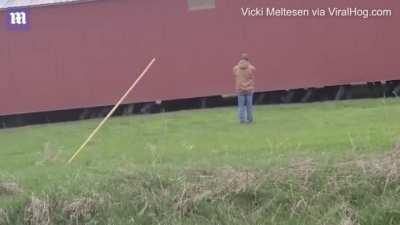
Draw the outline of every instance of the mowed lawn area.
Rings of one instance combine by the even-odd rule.
[[[71,165],[65,165],[69,158],[101,120],[97,119],[75,122],[40,125],[0,130],[0,171],[2,176],[13,177],[33,189],[41,189],[49,183],[65,180],[66,176],[77,174],[93,173],[101,175],[112,173],[122,166],[131,165],[144,168],[149,167],[187,168],[220,167],[226,166],[267,168],[272,164],[285,164],[293,158],[304,157],[315,157],[328,161],[370,152],[389,151],[400,135],[400,101],[393,99],[376,99],[372,100],[364,100],[284,105],[255,106],[255,123],[248,125],[239,124],[236,119],[236,108],[231,107],[202,110],[196,110],[150,115],[112,118],[81,153]]]
[[[395,224],[400,221],[400,213],[395,209],[399,207],[396,197],[398,193],[397,178],[387,177],[386,168],[378,171],[371,178],[368,172],[357,171],[357,175],[348,177],[332,171],[317,173],[312,181],[309,175],[314,170],[302,165],[297,176],[301,181],[288,184],[284,178],[275,177],[273,182],[265,182],[255,190],[249,191],[247,183],[256,183],[258,175],[243,177],[244,171],[265,171],[260,174],[280,168],[291,168],[293,163],[313,161],[317,164],[334,168],[336,163],[359,158],[384,155],[392,151],[400,135],[400,101],[392,98],[299,104],[255,106],[255,122],[251,124],[239,124],[236,117],[236,107],[230,107],[111,118],[90,143],[70,165],[66,162],[97,125],[101,119],[30,126],[0,130],[0,182],[15,182],[21,190],[11,194],[0,193],[0,208],[8,209],[11,224],[26,223],[27,205],[26,201],[33,195],[45,198],[50,194],[51,220],[56,224],[70,224],[74,219],[82,224],[304,224],[339,224],[355,218],[352,224],[362,220],[364,224]],[[81,196],[109,196],[110,204],[100,209],[83,211],[90,216],[82,217],[64,206],[69,200]],[[220,171],[211,182],[210,190],[205,190],[205,184],[188,186],[191,174],[197,175],[196,182],[211,176],[209,171]],[[94,207],[87,200],[74,203]],[[137,178],[135,172],[154,174]],[[332,179],[339,180],[332,190]],[[222,193],[230,193],[226,199]],[[198,187],[190,192],[190,187]],[[230,168],[228,173],[223,168]]]

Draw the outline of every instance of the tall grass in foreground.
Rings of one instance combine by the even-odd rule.
[[[37,196],[8,192],[21,199],[6,208],[0,210],[0,224],[100,224],[109,225],[144,224],[238,224],[275,224],[310,225],[329,224],[352,225],[360,224],[365,225],[379,224],[392,225],[400,224],[400,148],[396,147],[393,151],[386,154],[376,154],[336,163],[332,165],[324,165],[310,158],[291,162],[289,166],[259,170],[227,167],[214,170],[189,169],[181,171],[162,171],[154,168],[147,171],[134,172],[127,166],[110,179],[93,182],[83,182],[77,192],[71,192],[75,187],[57,186]]]

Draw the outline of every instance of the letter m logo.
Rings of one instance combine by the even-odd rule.
[[[29,29],[30,28],[30,24],[29,9],[21,8],[9,8],[7,9],[6,18],[6,27],[11,31],[25,31]]]
[[[10,23],[14,25],[16,24],[23,25],[21,24],[26,24],[27,22],[26,17],[26,13],[24,12],[11,12],[10,15]]]

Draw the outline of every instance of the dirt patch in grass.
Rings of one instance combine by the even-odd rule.
[[[9,220],[7,211],[4,209],[0,208],[0,225],[9,225]]]
[[[13,195],[24,192],[23,191],[22,188],[15,182],[4,182],[0,181],[0,195]]]
[[[96,212],[97,202],[93,199],[88,197],[84,197],[82,198],[78,198],[71,201],[65,203],[65,205],[63,209],[63,213],[69,221],[79,223],[79,221],[90,219]]]
[[[223,200],[232,195],[238,194],[252,189],[253,190],[263,183],[265,176],[261,172],[253,170],[242,170],[231,168],[223,168],[215,171],[195,170],[190,170],[185,172],[186,179],[181,186],[182,187],[175,198],[175,203],[174,207],[183,215],[193,211],[197,203],[204,200],[209,201],[214,201]]]
[[[343,204],[342,208],[341,206],[342,214],[342,219],[340,223],[340,225],[359,225],[359,216],[357,212],[351,207],[347,204]]]
[[[111,202],[111,196],[105,194],[91,193],[84,197],[78,197],[71,200],[64,201],[62,209],[62,213],[65,218],[72,224],[83,224],[88,221],[96,215],[99,211],[107,209]]]

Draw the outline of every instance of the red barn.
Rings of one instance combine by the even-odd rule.
[[[308,0],[278,0],[115,0],[73,1],[61,4],[54,4],[55,0],[43,1],[29,7],[29,31],[12,31],[2,21],[0,28],[0,115],[4,115],[112,105],[132,83],[151,58],[156,57],[157,61],[128,99],[126,103],[187,98],[228,94],[233,92],[232,66],[236,63],[241,52],[246,51],[257,68],[257,91],[283,90],[400,79],[400,28],[400,2],[396,0],[338,0],[332,1]],[[350,16],[342,14],[334,16],[295,16],[286,14],[291,10],[310,9],[344,9],[348,7],[363,9],[386,9],[386,16],[364,18],[360,16]],[[23,1],[8,1],[1,7],[0,20],[7,21],[7,7],[25,5]],[[269,15],[245,16],[246,8],[268,11]]]

